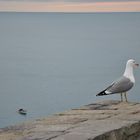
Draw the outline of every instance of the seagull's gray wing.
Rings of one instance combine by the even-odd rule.
[[[129,90],[133,87],[134,83],[132,82],[131,81],[129,78],[122,76],[124,77],[122,77],[116,81],[114,82],[113,83],[111,87],[110,85],[110,87],[106,89],[106,92],[116,93],[120,93],[125,92]]]
[[[129,90],[133,87],[134,83],[132,82],[131,81],[129,78],[123,76],[114,82],[108,87],[104,90],[98,94],[97,95],[97,96],[106,95],[117,93],[120,93],[125,92]]]

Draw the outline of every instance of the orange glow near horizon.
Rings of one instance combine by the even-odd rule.
[[[104,2],[86,3],[61,3],[63,2],[59,3],[53,2],[55,3],[35,2],[6,2],[2,1],[4,2],[0,2],[0,11],[5,11],[22,12],[140,12],[140,3],[139,1],[127,2]]]

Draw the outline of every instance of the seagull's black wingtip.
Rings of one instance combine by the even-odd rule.
[[[102,91],[95,96],[98,96],[109,95],[105,93],[105,90]]]

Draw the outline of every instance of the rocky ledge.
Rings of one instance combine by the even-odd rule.
[[[56,114],[52,116],[42,119],[38,119],[33,121],[27,122],[13,126],[8,127],[0,129],[0,140],[140,140],[140,103],[130,103],[115,101],[102,101],[104,102],[95,103],[87,105],[77,109],[73,109],[62,113]]]

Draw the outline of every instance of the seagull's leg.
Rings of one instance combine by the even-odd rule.
[[[126,91],[124,94],[126,102],[128,102],[126,94]]]
[[[121,97],[121,102],[123,102],[123,97],[122,93],[120,93]]]

